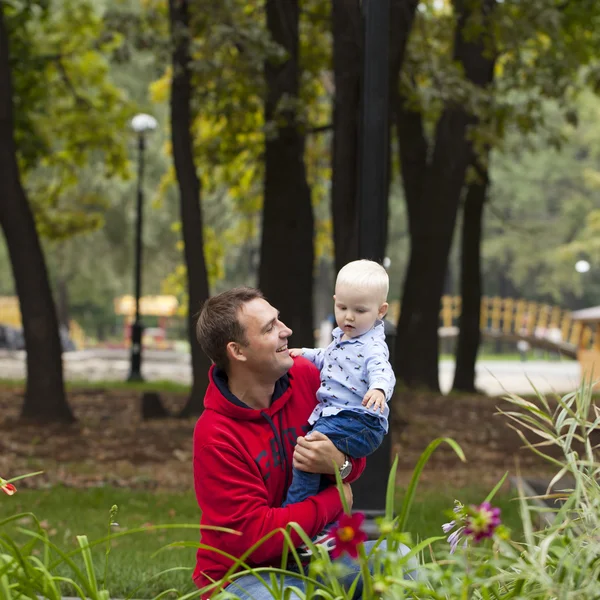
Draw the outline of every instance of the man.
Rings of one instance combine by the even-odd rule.
[[[205,304],[198,319],[197,336],[202,348],[214,363],[209,374],[210,380],[205,399],[205,410],[197,423],[194,433],[194,475],[196,495],[201,512],[202,545],[197,552],[197,562],[193,577],[197,586],[203,588],[223,578],[233,563],[232,557],[238,558],[267,534],[292,522],[297,522],[311,539],[341,516],[343,509],[338,489],[333,485],[304,501],[280,508],[291,479],[292,466],[305,471],[331,475],[338,468],[344,482],[343,491],[347,504],[352,505],[351,484],[364,469],[365,459],[349,459],[336,449],[326,436],[317,432],[306,438],[308,418],[316,405],[316,392],[320,384],[319,371],[303,358],[290,358],[287,342],[292,333],[279,318],[278,311],[267,302],[259,291],[251,288],[236,288],[210,298]],[[245,561],[251,566],[280,565],[284,537],[279,532],[257,547]],[[268,590],[256,590],[257,580],[250,576],[238,579],[226,589],[245,599],[250,586],[254,598],[269,598]],[[297,547],[303,542],[296,532],[292,532],[292,540]],[[226,528],[235,532],[227,532],[213,528]]]

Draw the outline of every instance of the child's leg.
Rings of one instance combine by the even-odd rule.
[[[300,502],[312,496],[316,495],[319,491],[321,480],[321,475],[317,473],[309,473],[293,468],[293,477],[285,500],[281,507]]]
[[[344,410],[337,414],[319,418],[313,429],[319,431],[328,437],[338,449],[345,454],[354,458],[366,457],[371,454],[381,445],[385,431],[377,416],[357,412]]]

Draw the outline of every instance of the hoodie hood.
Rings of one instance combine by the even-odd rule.
[[[204,401],[205,409],[213,410],[232,419],[244,421],[252,421],[263,419],[265,414],[272,417],[282,410],[287,403],[291,395],[291,382],[293,374],[287,373],[276,381],[270,407],[262,409],[255,409],[247,405],[233,394],[228,387],[228,377],[226,372],[212,365],[209,372],[209,382]]]

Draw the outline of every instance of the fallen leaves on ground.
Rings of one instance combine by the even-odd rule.
[[[48,424],[41,426],[22,422],[18,419],[23,397],[23,389],[0,389],[0,472],[9,477],[40,470],[44,470],[44,475],[22,480],[21,487],[45,487],[57,484],[81,488],[110,485],[119,487],[178,490],[185,491],[193,488],[192,469],[192,434],[196,418],[142,421],[139,392],[122,390],[77,390],[69,393],[68,401],[78,421],[72,425]],[[407,483],[419,456],[432,439],[443,436],[455,439],[463,447],[468,463],[462,463],[448,446],[442,446],[437,450],[423,473],[422,485],[439,485],[441,480],[453,487],[472,484],[491,485],[508,470],[516,475],[516,460],[524,475],[545,475],[553,470],[531,452],[523,449],[518,435],[507,426],[506,419],[495,414],[497,405],[508,406],[504,400],[475,395],[447,396],[424,393],[400,393],[394,404],[393,450],[399,454],[399,482]],[[176,415],[187,401],[185,395],[161,394],[161,399],[171,414]]]

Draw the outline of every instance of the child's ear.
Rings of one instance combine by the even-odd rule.
[[[379,307],[378,316],[379,319],[383,319],[387,313],[388,309],[389,306],[387,302],[385,302]]]

